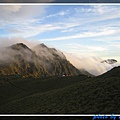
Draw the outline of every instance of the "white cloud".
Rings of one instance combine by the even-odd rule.
[[[120,52],[120,42],[111,42],[107,43],[109,42],[100,43],[101,42],[94,44],[95,45],[85,43],[81,44],[83,43],[79,44],[81,43],[73,43],[65,44],[65,46],[63,46],[66,52],[68,48],[69,52],[70,53],[76,54],[79,56],[83,55],[84,56],[97,56],[101,57],[105,59],[115,59],[119,61],[120,61],[119,50]]]
[[[44,19],[48,18],[57,17],[65,16],[65,15],[69,14],[69,10],[64,10],[66,11],[61,11],[54,14],[51,14],[45,17]]]
[[[119,32],[119,31],[111,29],[108,29],[107,28],[97,31],[93,32],[89,31],[88,32],[84,32],[77,34],[68,36],[58,37],[55,38],[43,39],[43,41],[51,41],[64,40],[74,39],[83,38],[88,38],[93,37],[104,36],[111,35]]]
[[[111,20],[113,19],[120,18],[120,8],[118,4],[118,6],[116,5],[117,6],[107,5],[92,5],[88,7],[81,7],[75,8],[75,14],[74,16],[76,17],[72,18],[71,16],[71,19],[75,20],[73,21],[78,21],[83,23],[83,25],[88,24],[93,24],[99,22],[103,22],[107,20]],[[109,26],[109,22],[108,24],[105,24]],[[119,22],[118,20],[117,22]],[[115,24],[117,24],[116,22]]]
[[[0,8],[0,16],[1,16],[0,20],[4,20],[5,21],[10,23],[8,24],[23,20],[26,20],[28,18],[33,18],[34,16],[38,16],[42,15],[45,11],[45,8],[48,6],[44,6],[40,5],[42,6],[39,6],[35,5],[37,6],[29,5],[30,6],[26,5],[1,5]]]
[[[47,24],[41,24],[43,23],[39,24],[35,24],[31,22],[35,22],[33,21],[30,22],[32,23],[23,23],[22,27],[20,23],[20,27],[19,25],[13,26],[14,28],[7,29],[6,31],[10,33],[9,36],[12,37],[21,37],[21,36],[26,38],[28,37],[32,37],[40,34],[47,31],[61,30],[68,29],[72,27],[74,27],[78,25],[79,24],[74,23],[70,23],[66,24],[67,23],[61,23]]]
[[[81,44],[73,43],[68,43],[70,44],[66,44],[65,46],[71,49],[71,48],[79,51],[87,51],[88,53],[91,52],[99,52],[100,51],[101,52],[106,50],[108,49],[103,47],[105,46],[97,46],[99,45],[95,46],[90,45],[92,46],[88,45],[83,44],[85,45]]]
[[[4,6],[0,8],[0,16],[1,14],[0,21],[0,27],[7,33],[2,36],[3,37],[7,37],[5,36],[12,37],[25,37],[23,38],[33,37],[42,34],[42,35],[49,31],[49,33],[55,31],[53,38],[52,39],[50,35],[46,37],[50,39],[40,39],[42,42],[47,41],[68,40],[73,40],[78,39],[83,40],[84,38],[92,42],[101,41],[108,41],[119,40],[120,34],[119,36],[120,31],[119,26],[119,22],[118,20],[109,22],[110,19],[119,18],[120,16],[119,7],[115,6],[102,6],[98,5],[94,6],[89,6],[79,7],[73,6],[76,8],[80,8],[76,10],[82,10],[80,11],[76,11],[76,13],[74,9],[67,8],[63,11],[62,7],[57,13],[52,11],[54,13],[52,14],[43,14],[48,12],[44,9],[48,6],[37,5],[39,6],[29,6],[23,5],[25,6],[17,5],[14,6],[12,5],[9,6]],[[93,54],[97,52],[104,54],[107,49],[108,44],[101,46],[91,46],[83,45],[79,46],[82,52],[86,53],[86,51],[84,50],[86,50],[90,51],[87,53],[92,54]],[[74,48],[69,50],[78,52],[81,51],[77,48]],[[119,47],[118,43],[117,45],[113,44],[114,46]],[[104,22],[104,20],[108,20],[108,22]],[[55,17],[59,18],[61,19],[55,19]],[[56,37],[56,35],[59,36],[60,34],[60,37]],[[68,14],[68,17],[64,16]],[[56,34],[56,30],[57,32],[59,34]],[[118,27],[113,27],[116,26]]]
[[[28,37],[33,35],[33,36],[38,34],[40,33],[36,30],[38,30],[38,26],[36,24],[40,23],[39,22],[38,16],[39,17],[40,17],[45,13],[45,9],[49,6],[38,5],[34,6],[36,5],[28,5],[30,6],[26,5],[3,5],[1,6],[0,7],[0,24],[1,30],[5,31],[7,34],[2,36],[2,35],[0,36],[5,37],[7,36],[12,37]],[[37,28],[35,31],[36,26]],[[32,31],[33,29],[33,33]]]
[[[0,11],[7,13],[9,13],[14,12],[14,13],[18,12],[21,8],[23,6],[19,5],[12,5],[14,6],[9,5],[11,6],[7,5],[6,6],[2,6],[0,7]]]
[[[118,62],[112,65],[106,63],[102,63],[100,62],[104,60],[98,57],[88,57],[72,54],[71,54],[64,52],[65,55],[68,61],[70,61],[70,63],[72,63],[76,68],[80,69],[84,69],[88,71],[90,73],[96,76],[100,75],[108,71],[114,67],[116,66],[120,66],[120,62],[119,64]]]
[[[12,37],[23,36],[24,38],[31,37],[35,36],[43,32],[48,31],[59,29],[62,27],[58,26],[55,26],[51,24],[39,25],[35,25],[37,26],[29,25],[29,24],[23,27],[21,27],[18,29],[19,28],[9,29],[10,35]]]
[[[120,38],[119,41],[116,42],[112,41],[108,41],[107,43],[109,47],[112,47],[120,49]]]
[[[71,32],[75,29],[71,28],[70,28],[68,29],[67,29],[60,31],[64,33],[65,32]]]
[[[99,5],[96,5],[94,6],[93,7],[93,12],[99,14],[97,13],[102,14],[104,14],[110,12],[114,10],[116,10],[116,8],[112,7],[112,9],[108,7],[110,6]]]
[[[119,14],[120,14],[119,12],[113,15],[113,13],[112,11],[111,13],[112,15],[108,14],[107,16],[106,14],[102,16],[95,17],[94,14],[92,16],[88,15],[89,19],[88,20],[86,16],[80,17],[80,15],[76,11],[75,14],[72,14],[72,10],[68,9],[63,11],[64,10],[59,10],[61,11],[47,16],[36,18],[36,16],[39,16],[45,13],[45,9],[47,6],[38,5],[34,6],[32,5],[28,6],[24,5],[25,6],[19,5],[14,5],[16,6],[10,5],[8,6],[2,6],[0,9],[0,13],[1,17],[0,20],[1,26],[3,29],[6,25],[10,25],[13,27],[7,28],[7,32],[9,31],[10,35],[11,33],[11,37],[17,36],[28,37],[33,37],[37,35],[47,31],[60,30],[61,33],[65,32],[69,32],[69,33],[74,31],[74,33],[75,35],[59,37],[60,38],[54,38],[48,39],[48,41],[53,40],[59,40],[72,39],[89,37],[93,37],[97,36],[113,34],[115,32],[117,32],[113,29],[109,29],[99,30],[96,29],[100,29],[98,24],[94,30],[95,31],[91,31],[92,27],[90,25],[90,31],[88,31],[89,27],[89,25],[93,22],[99,21],[102,20],[109,19],[112,17],[114,18],[114,15],[117,16]],[[107,11],[107,13],[112,10],[114,11],[119,8],[103,6],[100,6],[96,5],[98,6],[93,6],[89,8],[81,8],[82,12],[89,11],[89,12],[92,11],[96,12],[97,11],[101,12],[102,11]],[[67,14],[71,14],[69,17],[64,17],[63,21],[59,22],[57,21],[53,21],[53,23],[41,23],[45,20],[49,21],[49,18],[55,17],[57,16],[62,17],[60,16],[64,16]],[[81,31],[85,29],[89,32],[81,32],[80,34],[76,34],[75,32],[80,31],[80,28],[81,29]],[[89,23],[88,28],[86,26],[82,28],[83,25],[85,25]],[[50,25],[48,28],[45,26]],[[14,34],[13,31],[16,31]]]
[[[96,44],[98,45],[91,45],[93,44],[90,45],[86,43],[87,44],[83,43],[85,44],[75,43],[67,43],[69,44],[65,44],[61,49],[65,51],[69,51],[69,53],[76,54],[78,55],[76,56],[82,56],[80,55],[85,56],[97,56],[101,57],[106,56],[106,53],[110,53],[111,52],[109,48],[110,47],[104,46],[106,45],[102,45]],[[110,55],[109,56],[110,58]]]
[[[20,38],[17,37],[15,38],[0,38],[0,47],[5,47],[18,43],[24,43],[26,45],[31,48],[37,45],[38,44],[40,44],[40,42],[32,40],[27,40],[23,38],[18,37]]]
[[[98,16],[98,14],[101,15],[106,14],[112,12],[113,13],[115,11],[120,9],[119,7],[110,5],[92,5],[88,7],[75,8],[75,11],[78,13],[82,13],[87,14],[85,13],[89,14],[87,13],[95,15],[97,14]]]

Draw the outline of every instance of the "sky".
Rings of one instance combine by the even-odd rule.
[[[26,43],[30,47],[34,47],[36,44],[43,43],[49,46],[54,47],[62,51],[82,56],[96,56],[100,57],[104,59],[110,59],[108,58],[115,59],[119,61],[120,61],[120,20],[120,5],[96,5],[98,4],[90,5],[51,5],[48,4],[44,5],[1,5],[0,8],[0,46],[7,46],[17,42],[21,42]]]
[[[120,3],[120,0],[0,0],[1,3],[52,3],[50,2],[55,3]]]

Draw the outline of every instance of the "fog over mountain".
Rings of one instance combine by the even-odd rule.
[[[29,41],[23,38],[19,37],[7,38],[2,38],[1,36],[0,41],[0,48],[3,48],[4,46],[4,48],[12,45],[18,43],[22,43],[29,47],[30,48],[32,48],[41,43],[38,42],[33,40],[29,40]]]
[[[16,73],[21,75],[36,76],[43,74],[47,74],[47,72],[43,66],[42,68],[42,66],[39,59],[37,57],[35,53],[29,48],[24,44],[22,43],[18,43],[7,47],[1,48],[0,53],[1,57],[0,58],[0,74],[10,75],[11,74],[16,74]]]
[[[69,60],[71,64],[73,64],[75,67],[79,69],[83,69],[83,68],[90,73],[96,76],[100,75],[108,71],[117,66],[120,66],[120,62],[116,62],[112,64],[110,64],[106,62],[102,62],[104,63],[101,62],[105,60],[99,57],[92,57],[82,56],[78,55],[80,56],[74,54],[70,54],[65,52],[64,53],[66,57],[68,61]]]
[[[16,38],[18,39],[13,38],[15,39],[9,39],[9,41],[10,42],[6,42],[8,39],[5,39],[0,45],[0,64],[1,66],[6,65],[10,63],[11,63],[13,64],[9,66],[11,72],[14,73],[17,66],[16,65],[21,66],[21,61],[24,60],[24,66],[26,66],[26,70],[23,70],[27,72],[26,73],[30,72],[27,70],[30,70],[29,65],[33,64],[35,70],[34,73],[36,70],[41,71],[40,70],[41,69],[44,71],[40,74],[46,73],[55,74],[61,73],[62,75],[65,71],[68,73],[73,73],[76,71],[77,73],[77,70],[75,70],[75,67],[80,70],[81,73],[84,74],[90,75],[91,74],[97,76],[102,74],[108,71],[117,66],[120,66],[120,62],[117,62],[117,60],[111,59],[105,60],[99,57],[91,57],[78,55],[74,54],[70,54],[66,52],[62,52],[59,50],[53,47],[49,47],[44,44],[38,44],[38,42],[29,41],[29,42],[21,38]],[[22,73],[23,66],[22,68],[18,67],[22,70],[19,70],[17,69],[18,72]],[[21,41],[25,44],[15,44]],[[15,66],[15,64],[14,64],[16,60],[18,60]],[[28,62],[31,64],[26,64]],[[40,67],[40,69],[39,70],[37,69]],[[6,69],[7,72],[9,69]],[[36,65],[38,64],[39,67]],[[14,66],[13,69],[12,66],[13,66]],[[5,47],[8,46],[10,47]],[[65,60],[67,59],[68,61]],[[67,68],[67,72],[66,70]]]
[[[46,69],[49,73],[54,74],[69,74],[80,73],[71,63],[70,64],[68,60],[67,62],[65,55],[60,51],[54,48],[51,48],[42,43],[43,44],[40,44],[36,46],[32,49],[35,53],[40,59],[41,63]]]
[[[61,74],[59,75],[67,74],[71,75],[81,74],[79,70],[73,66],[70,62],[66,60],[66,58],[63,53],[59,51],[54,48],[50,48],[48,47],[44,44],[40,44],[35,47],[32,49],[31,49],[24,44],[22,43],[18,43],[10,46],[1,48],[0,53],[0,74],[10,75],[11,74],[16,74],[16,73],[21,75],[28,76],[38,77],[44,75],[56,75]]]

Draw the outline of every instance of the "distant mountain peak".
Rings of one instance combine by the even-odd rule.
[[[117,62],[117,60],[113,59],[109,59],[101,61],[101,63],[104,63],[113,64]]]

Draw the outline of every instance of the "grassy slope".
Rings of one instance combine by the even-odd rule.
[[[4,106],[6,104],[13,101],[17,100],[21,98],[23,98],[27,96],[29,96],[36,93],[42,93],[53,90],[59,89],[73,84],[76,83],[80,82],[80,80],[84,80],[88,77],[80,75],[82,76],[78,77],[80,76],[63,77],[51,77],[35,78],[37,79],[33,78],[26,78],[24,79],[11,77],[11,79],[9,76],[8,80],[2,79],[0,81],[0,105]]]
[[[110,113],[108,114],[115,113],[120,113],[120,105],[119,100],[120,102],[120,96],[119,91],[120,93],[119,85],[120,87],[120,81],[119,79],[120,75],[115,73],[119,70],[114,69],[113,72],[109,72],[106,74],[98,77],[86,79],[79,80],[82,77],[78,76],[61,78],[58,79],[56,78],[49,80],[43,80],[43,82],[46,87],[46,83],[48,85],[43,91],[33,87],[33,93],[25,96],[18,99],[14,99],[13,101],[9,102],[0,106],[0,113],[63,113],[61,114],[68,113],[94,113],[92,114],[99,113]],[[78,81],[75,83],[76,82],[70,82],[72,83],[68,85],[70,78],[71,80],[72,81]],[[35,86],[31,80],[29,84],[31,84],[31,86]],[[63,80],[61,84],[61,86],[59,82],[55,82],[58,80],[59,81]],[[65,82],[66,80],[66,85],[62,86]],[[52,87],[51,82],[54,84]],[[23,87],[25,87],[24,84]],[[27,85],[26,88],[27,90]],[[51,86],[50,88],[48,87]],[[37,89],[38,91],[35,90]]]

